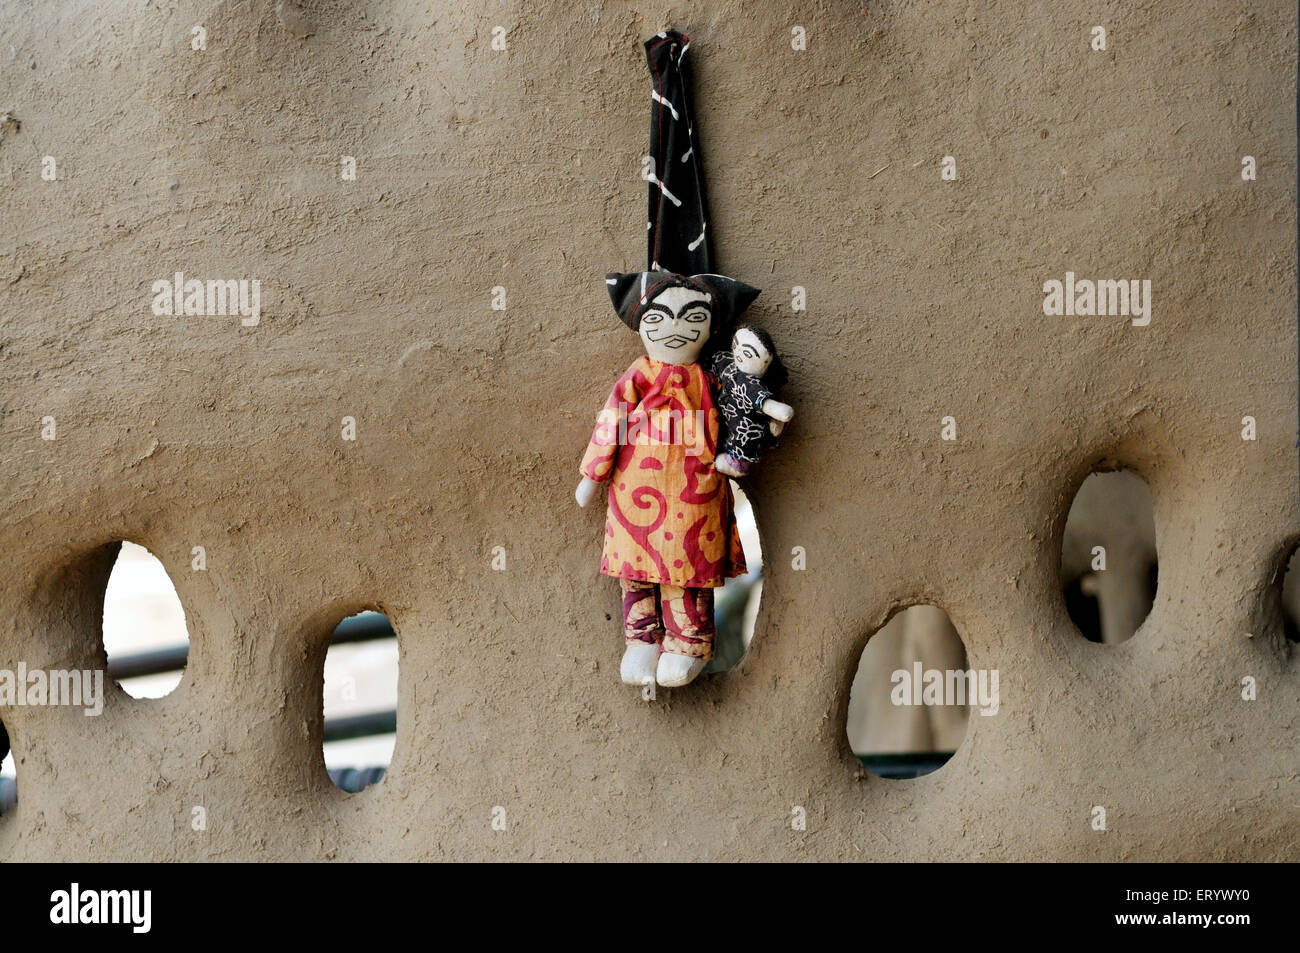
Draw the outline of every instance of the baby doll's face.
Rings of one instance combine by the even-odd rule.
[[[686,364],[696,362],[709,335],[712,315],[710,297],[704,293],[683,287],[672,287],[658,294],[644,312],[638,329],[647,355],[653,360],[673,364]]]
[[[754,333],[745,327],[734,334],[732,345],[732,354],[739,371],[755,377],[761,377],[767,370],[771,363],[771,355]]]

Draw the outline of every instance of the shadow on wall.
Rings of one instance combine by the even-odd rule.
[[[746,575],[726,580],[725,585],[715,592],[715,657],[704,670],[706,674],[724,672],[736,667],[745,657],[752,641],[762,590],[762,557],[757,524],[752,505],[744,492],[735,481],[731,481],[735,504],[736,520],[748,571]]]
[[[2,722],[0,722],[0,815],[9,810],[16,801],[16,786],[14,782],[15,770],[7,732]]]
[[[1284,633],[1289,642],[1300,642],[1300,571],[1296,571],[1300,565],[1300,548],[1296,548],[1287,562],[1281,585],[1281,593]]]

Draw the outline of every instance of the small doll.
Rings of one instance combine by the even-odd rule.
[[[723,435],[715,465],[718,470],[731,477],[744,477],[766,449],[774,445],[784,426],[794,416],[792,407],[772,397],[786,382],[788,375],[767,332],[749,325],[742,325],[733,333],[730,349],[720,349],[709,363],[717,384],[716,402],[722,415]]]
[[[696,678],[714,655],[714,588],[746,572],[729,481],[714,465],[720,423],[707,373],[699,361],[706,344],[756,297],[759,291],[732,279],[712,274],[685,275],[653,271],[607,276],[607,287],[621,319],[639,334],[645,351],[615,384],[580,464],[582,478],[575,495],[579,506],[587,506],[603,483],[609,483],[601,573],[620,579],[625,650],[620,669],[622,682],[633,685],[684,686]]]

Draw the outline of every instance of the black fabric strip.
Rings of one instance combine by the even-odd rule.
[[[691,39],[675,31],[666,31],[646,41],[645,47],[652,80],[650,154],[654,164],[650,170],[647,241],[647,271],[663,270],[685,275],[714,273],[712,244],[708,229],[707,203],[698,138],[694,125],[690,86],[691,75],[684,58]]]

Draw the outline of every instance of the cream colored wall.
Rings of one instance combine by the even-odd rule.
[[[1284,4],[810,3],[797,10],[759,4],[311,2],[7,3],[0,69],[10,121],[0,135],[0,438],[0,667],[96,665],[104,543],[132,538],[164,561],[189,618],[192,658],[181,686],[160,701],[112,696],[99,719],[65,708],[0,708],[16,750],[21,803],[0,821],[0,856],[9,859],[929,858],[1281,859],[1297,853],[1297,654],[1283,639],[1274,575],[1296,538],[1295,10]],[[765,290],[754,311],[788,356],[797,422],[752,491],[768,568],[753,649],[743,669],[646,703],[619,681],[616,587],[596,574],[601,518],[572,505],[578,458],[604,395],[638,348],[608,307],[601,275],[641,265],[649,82],[639,43],[666,24],[690,31],[720,268]],[[864,641],[897,606],[925,600],[947,610],[974,665],[1001,671],[1001,713],[973,719],[957,755],[937,774],[906,784],[866,778],[845,737],[847,698]],[[1115,647],[1085,643],[1067,618],[1057,576],[1065,514],[1084,476],[1102,462],[1137,469],[1152,490],[1162,578],[1153,612],[1135,638]],[[400,634],[399,734],[389,777],[353,798],[331,785],[320,758],[320,666],[333,623],[367,605],[386,611]],[[1153,321],[1043,316],[1041,285],[1066,273],[1153,281]],[[151,284],[174,273],[262,281],[262,319],[153,316]],[[1108,51],[1088,49],[1094,20],[1109,26]],[[357,181],[339,180],[341,155],[358,157]],[[943,415],[958,419],[956,443],[938,439]],[[1238,176],[1244,154],[1258,158],[1258,182]],[[808,311],[789,310],[793,286],[807,288]],[[206,27],[207,51],[188,49],[193,25]],[[940,181],[942,156],[957,158],[958,180]],[[41,181],[42,156],[56,157],[59,180]],[[790,49],[791,26],[807,28],[808,50]],[[1258,441],[1240,439],[1245,414],[1258,419]],[[1242,677],[1258,680],[1258,700],[1240,700]],[[206,547],[207,571],[189,569],[193,546]],[[342,417],[357,419],[357,441],[340,440]],[[507,310],[490,310],[492,287],[507,288]],[[1093,806],[1106,807],[1108,831],[1091,829]]]

